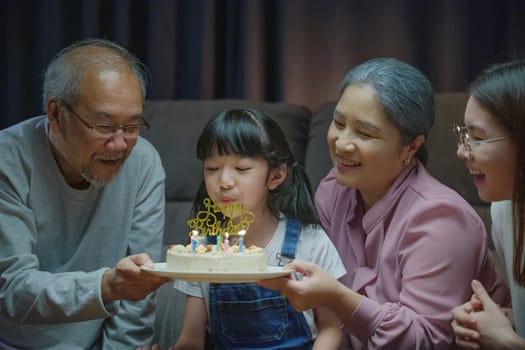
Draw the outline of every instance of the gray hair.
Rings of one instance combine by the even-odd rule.
[[[109,40],[88,38],[77,42],[63,49],[58,53],[54,57],[47,68],[44,77],[42,98],[44,111],[46,110],[46,103],[49,98],[56,98],[64,101],[69,104],[72,104],[78,95],[87,68],[97,65],[112,69],[119,69],[126,68],[135,74],[141,90],[143,102],[146,96],[148,80],[148,72],[146,67],[138,58],[123,47]]]
[[[401,133],[402,139],[405,145],[410,143],[419,135],[427,136],[434,123],[434,110],[433,89],[431,84],[427,78],[421,71],[410,65],[393,58],[375,58],[355,67],[348,72],[340,84],[340,94],[348,85],[361,84],[370,86],[375,90],[378,100],[387,112],[389,119],[397,126]],[[425,165],[428,157],[424,143],[416,153],[416,157]]]

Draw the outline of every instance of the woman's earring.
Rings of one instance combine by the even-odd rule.
[[[411,158],[407,158],[407,159],[403,161],[403,162],[405,166],[410,164]]]

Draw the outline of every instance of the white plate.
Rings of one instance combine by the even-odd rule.
[[[161,276],[175,279],[200,282],[223,283],[248,283],[260,280],[285,276],[293,272],[294,270],[284,269],[284,267],[274,266],[268,266],[268,271],[238,272],[210,272],[184,271],[168,270],[166,267],[166,263],[156,263],[153,267],[141,266],[142,270]]]

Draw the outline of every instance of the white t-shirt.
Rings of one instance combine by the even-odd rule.
[[[513,255],[514,248],[513,238],[512,201],[502,201],[500,202],[492,202],[491,207],[492,231],[492,236],[494,243],[496,255],[495,258],[499,260],[496,265],[505,269],[499,272],[504,278],[511,292],[512,306],[514,316],[514,320],[517,334],[521,337],[525,337],[525,287],[517,285],[513,277]]]
[[[312,225],[303,225],[297,244],[295,255],[295,259],[308,261],[318,264],[331,274],[334,278],[338,279],[347,273],[336,249],[320,225],[316,225],[315,229]],[[265,252],[267,257],[268,266],[278,266],[279,264],[276,254],[281,252],[286,230],[287,219],[282,216],[278,226],[272,238],[265,248]],[[204,298],[208,314],[208,319],[210,319],[209,308],[209,283],[187,282],[178,280],[173,283],[175,288],[188,295]],[[303,312],[312,333],[312,339],[317,338],[318,330],[314,318],[313,310],[310,309]]]

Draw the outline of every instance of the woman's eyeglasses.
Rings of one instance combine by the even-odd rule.
[[[470,139],[467,127],[454,124],[453,129],[454,133],[458,136],[458,146],[463,146],[465,151],[465,155],[468,159],[472,157],[472,152],[473,152],[472,148],[476,146],[486,144],[510,139],[510,137],[499,137],[490,139],[474,141]]]

